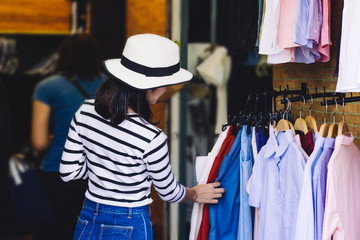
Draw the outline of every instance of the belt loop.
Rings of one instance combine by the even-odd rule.
[[[132,215],[132,208],[128,208],[128,217],[126,218],[131,219]]]
[[[148,207],[149,217],[151,214],[151,208],[149,204]]]

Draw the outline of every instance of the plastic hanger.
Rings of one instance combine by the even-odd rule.
[[[313,103],[313,99],[310,93],[311,103],[309,111],[309,115],[305,117],[305,121],[307,125],[309,131],[314,132],[312,133],[317,133],[318,131],[318,129],[317,124],[315,119],[311,114],[312,107]]]
[[[327,137],[328,134],[329,124],[326,123],[326,117],[328,104],[327,106],[327,100],[325,100],[325,107],[324,122],[320,127],[319,132],[319,136],[322,137]]]
[[[337,135],[349,135],[350,133],[349,128],[348,130],[348,126],[344,119],[344,96],[342,99],[342,120],[339,124],[338,127],[338,131]]]
[[[296,131],[300,131],[304,133],[305,134],[309,133],[308,132],[308,128],[306,122],[302,117],[302,110],[305,104],[305,100],[304,96],[302,96],[303,100],[303,104],[301,108],[300,109],[300,114],[299,118],[297,118],[294,124],[294,128]]]
[[[332,115],[333,119],[333,123],[331,124],[330,125],[328,131],[327,137],[332,138],[336,138],[336,137],[338,133],[338,126],[335,121],[335,117],[337,110],[338,106],[336,101],[335,100],[336,107],[335,111]]]

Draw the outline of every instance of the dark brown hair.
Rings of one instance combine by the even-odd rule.
[[[58,72],[67,77],[71,77],[75,75],[79,76],[81,78],[89,80],[92,79],[100,74],[102,68],[101,61],[102,61],[99,47],[94,37],[89,34],[85,33],[81,33],[68,36],[62,43],[59,48],[58,53],[59,54],[57,62],[55,66],[55,71]]]
[[[128,119],[128,109],[129,107],[135,112],[142,118],[148,122],[155,125],[156,123],[152,122],[151,119],[152,113],[148,102],[146,96],[146,90],[140,90],[132,88],[122,83],[111,76],[108,77],[99,88],[96,94],[95,103],[95,109],[97,113],[106,119],[110,119],[110,122],[116,125],[120,124],[123,120]]]

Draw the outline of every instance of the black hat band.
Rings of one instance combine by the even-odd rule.
[[[174,65],[167,67],[152,68],[139,64],[128,59],[122,55],[121,62],[122,65],[130,70],[144,75],[150,77],[159,77],[170,76],[179,71],[180,69],[180,64],[178,63]]]

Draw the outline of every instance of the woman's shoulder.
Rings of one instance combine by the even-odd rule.
[[[159,135],[164,134],[162,130],[156,126],[150,123],[141,117],[137,114],[129,114],[128,117],[130,117],[129,119],[131,122],[136,123],[137,126],[142,128],[150,133],[150,132],[153,133],[154,136],[158,136]]]
[[[37,84],[38,86],[45,85],[55,85],[64,84],[64,82],[67,82],[66,78],[64,76],[56,74],[57,75],[53,75],[49,76],[42,80]]]

